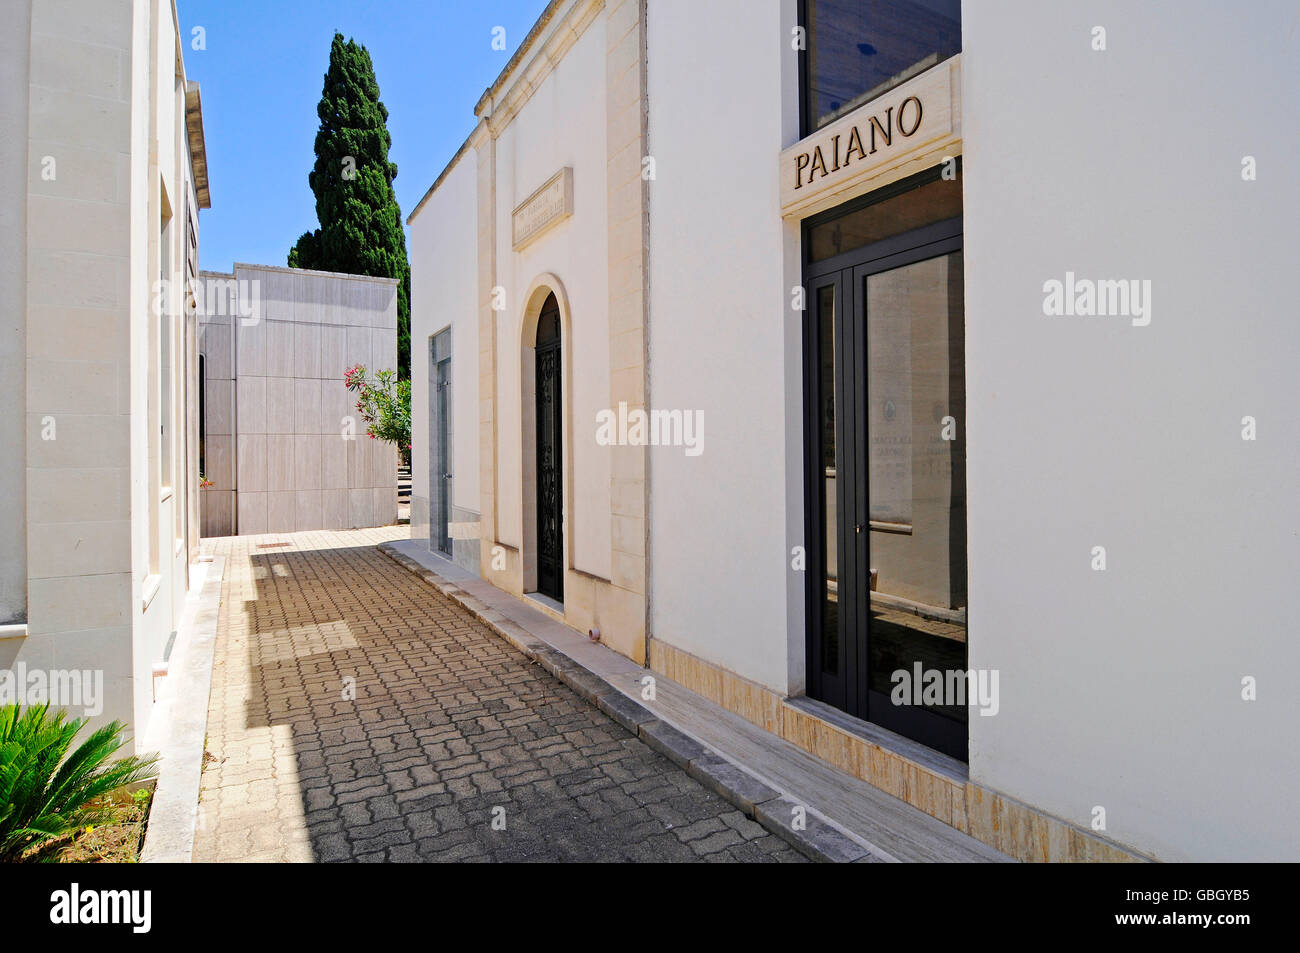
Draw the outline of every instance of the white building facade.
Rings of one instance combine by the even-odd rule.
[[[413,336],[412,403],[413,411],[412,532],[442,552],[582,631],[598,629],[606,643],[640,662],[646,659],[646,449],[599,445],[586,423],[608,406],[644,406],[646,184],[640,176],[644,151],[644,21],[635,1],[551,5],[507,71],[477,105],[478,128],[409,220],[422,267],[412,268]],[[554,92],[535,96],[538,82]]]
[[[18,702],[52,701],[100,723],[113,718],[128,723],[137,742],[147,729],[154,705],[154,666],[165,659],[175,633],[199,544],[197,442],[197,316],[191,288],[197,276],[199,211],[210,206],[199,87],[186,79],[176,10],[171,0],[32,0],[7,5],[1,141],[10,175],[0,196],[5,328],[0,350],[9,405],[0,482],[4,513],[0,592],[0,675]]]
[[[619,651],[951,825],[1024,860],[1277,860],[1300,854],[1300,769],[1282,755],[1299,705],[1279,676],[1300,662],[1290,630],[1284,577],[1300,555],[1294,487],[1300,449],[1286,406],[1300,335],[1286,315],[1287,221],[1300,191],[1285,169],[1300,136],[1285,120],[1300,104],[1285,39],[1295,22],[1293,4],[1261,2],[1247,18],[1212,3],[1048,9],[1025,0],[993,6],[948,0],[555,0],[477,107],[478,127],[412,215],[413,537]]]

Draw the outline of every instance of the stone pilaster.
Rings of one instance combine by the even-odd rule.
[[[495,194],[495,137],[491,135],[486,117],[480,123],[470,140],[476,151],[477,171],[477,231],[479,359],[480,531],[480,576],[502,586],[502,581],[492,569],[492,553],[497,537],[496,474],[497,470],[496,359],[496,314],[492,306],[496,271],[494,234]]]
[[[607,213],[608,217],[610,406],[648,409],[649,396],[646,369],[648,297],[648,198],[647,145],[645,0],[610,0],[606,4]],[[611,447],[611,584],[597,587],[595,612],[605,642],[640,663],[646,662],[648,574],[648,452],[646,447],[618,446]]]

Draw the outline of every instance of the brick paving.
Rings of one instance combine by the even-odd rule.
[[[226,555],[194,858],[198,861],[800,861],[804,858],[537,666],[465,610],[374,549],[377,543],[406,537],[407,526],[341,532],[315,532],[206,540],[205,549]]]

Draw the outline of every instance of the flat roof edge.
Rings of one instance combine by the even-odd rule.
[[[375,276],[297,268],[240,262],[233,262],[232,267],[232,273],[241,269],[305,275],[328,278],[367,281],[395,285],[399,284],[399,279],[379,276]]]
[[[200,209],[207,209],[211,208],[209,176],[207,162],[200,85],[197,81],[185,80],[184,90],[186,135],[190,153],[191,169],[197,203]]]

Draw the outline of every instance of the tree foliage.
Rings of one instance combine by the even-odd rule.
[[[308,180],[315,197],[318,229],[303,234],[288,254],[289,267],[398,278],[398,371],[404,380],[410,375],[410,272],[400,209],[392,185],[398,167],[387,159],[392,140],[387,128],[388,111],[383,104],[370,55],[365,47],[336,33],[331,44],[329,64],[318,109],[320,124],[315,141],[316,162]]]

